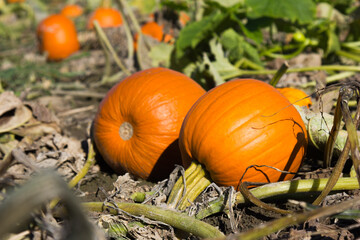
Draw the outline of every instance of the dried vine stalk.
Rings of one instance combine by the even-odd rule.
[[[341,174],[347,159],[349,155],[350,150],[352,150],[352,155],[353,163],[355,167],[357,176],[359,182],[359,160],[358,139],[356,130],[360,122],[360,104],[358,104],[354,120],[355,120],[355,124],[351,117],[350,112],[348,106],[348,102],[353,95],[353,91],[351,86],[346,85],[341,87],[339,92],[338,103],[335,112],[339,115],[337,116],[334,117],[334,126],[340,126],[341,117],[338,116],[342,115],[344,119],[348,135],[344,148],[336,164],[332,174],[329,179],[326,186],[321,193],[313,203],[315,205],[320,204],[324,198],[328,195],[338,180]],[[330,161],[332,154],[336,137],[330,137],[327,144],[325,156],[330,159],[325,161]],[[333,127],[331,134],[337,134],[338,131]]]

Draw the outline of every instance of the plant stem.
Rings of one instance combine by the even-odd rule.
[[[355,72],[340,72],[342,73],[335,74],[327,77],[326,79],[326,83],[329,84],[345,78],[350,77],[356,74]],[[316,85],[316,83],[315,81],[311,81],[311,82],[306,83],[300,86],[303,88],[312,87]]]
[[[360,57],[359,55],[348,52],[342,50],[338,50],[337,52],[336,50],[336,54],[340,56],[345,57],[349,59],[353,60],[357,62],[360,62]]]
[[[122,8],[121,1],[119,1],[120,9],[121,13],[123,17],[123,25],[124,27],[127,40],[128,58],[129,60],[133,59],[134,53],[134,44],[133,37],[131,31],[130,26],[125,16],[126,16],[125,11],[132,11],[130,10]]]
[[[333,156],[333,154],[335,143],[339,133],[342,121],[341,122],[342,116],[342,112],[340,106],[341,98],[340,94],[337,101],[337,105],[335,110],[334,117],[333,125],[329,134],[328,140],[327,140],[324,152],[324,160],[323,167],[326,168],[330,167],[330,163]],[[339,170],[342,171],[342,170],[343,169]]]
[[[310,43],[310,39],[306,39],[304,43],[299,46],[298,46],[297,50],[290,54],[280,54],[274,53],[271,51],[267,51],[262,54],[268,57],[277,58],[290,59],[298,55],[303,52],[303,51]]]
[[[113,214],[118,214],[118,209],[130,214],[137,216],[144,216],[147,218],[165,223],[172,226],[176,228],[193,234],[201,238],[207,238],[224,237],[224,234],[216,228],[211,225],[189,216],[183,213],[177,212],[172,210],[151,205],[132,203],[116,203],[116,206],[110,205],[106,205],[102,202],[87,202],[82,204],[87,210],[99,212],[108,211]]]
[[[269,84],[274,87],[276,87],[277,84],[281,78],[286,72],[288,70],[289,66],[287,63],[288,62],[284,62],[281,66],[277,71],[271,80]]]
[[[69,188],[73,188],[74,187],[78,184],[80,180],[84,178],[84,177],[88,172],[91,166],[95,164],[95,152],[93,146],[89,140],[89,147],[87,159],[84,165],[80,171],[72,178],[68,184]],[[50,203],[50,207],[51,209],[55,207],[59,201],[59,199],[53,199]]]
[[[117,64],[124,73],[129,76],[131,74],[128,70],[124,65],[118,56],[116,52],[109,41],[106,35],[96,20],[94,22],[94,26],[97,33],[100,39],[100,41],[104,41],[103,42],[108,50],[109,50],[113,58]],[[105,48],[104,50],[106,51]]]
[[[343,150],[337,162],[332,174],[329,179],[325,187],[321,193],[313,203],[313,205],[317,205],[321,203],[321,202],[328,194],[334,187],[339,180],[341,174],[344,167],[350,151],[351,149],[351,143],[348,136]],[[360,123],[360,105],[358,105],[358,107],[355,118],[355,123],[356,127],[358,127]]]
[[[287,73],[299,72],[320,71],[322,70],[327,71],[347,71],[360,72],[360,66],[353,66],[333,65],[323,65],[321,66],[308,67],[298,68],[292,68],[288,69]],[[271,70],[266,69],[262,70],[239,70],[238,72],[229,74],[222,77],[225,79],[229,79],[237,77],[244,75],[261,75],[274,74],[278,71],[276,70]]]
[[[315,210],[304,212],[305,213],[294,214],[278,219],[268,222],[264,224],[260,227],[256,227],[248,231],[240,233],[234,235],[231,239],[235,239],[248,240],[259,239],[268,235],[268,234],[276,232],[288,226],[295,225],[305,222],[310,220],[333,215],[341,213],[346,210],[353,207],[358,205],[360,201],[358,197],[350,200],[344,201],[338,204],[333,205],[315,209]]]
[[[185,172],[185,184],[182,177],[179,178],[175,184],[169,196],[167,203],[170,207],[177,208],[180,210],[183,210],[191,204],[196,198],[206,187],[210,185],[212,181],[209,175],[205,169],[199,162],[193,161],[190,166]],[[184,193],[184,190],[186,185],[186,189]]]
[[[184,180],[183,176],[179,177],[179,178],[173,187],[171,192],[168,198],[167,203],[171,208],[176,208],[176,207],[182,196],[183,195],[184,187],[183,183],[185,182],[186,184],[186,179],[197,169],[198,165],[196,165],[193,161],[191,164],[185,172],[184,175],[185,179]],[[194,176],[196,175],[191,175]]]
[[[120,5],[124,10],[124,13],[126,10],[126,12],[130,18],[131,21],[134,27],[136,32],[140,35],[141,33],[141,29],[140,25],[135,16],[132,10],[128,4],[126,0],[118,0],[118,1]]]
[[[308,179],[294,180],[271,183],[251,189],[249,190],[256,198],[261,199],[280,195],[285,194],[290,194],[306,192],[318,192],[323,190],[328,182],[330,178],[322,178],[318,179]],[[207,204],[206,208],[202,209],[194,216],[198,219],[202,219],[208,216],[219,212],[225,210],[224,197],[223,195],[217,199]],[[359,188],[359,184],[356,177],[343,177],[339,178],[332,189],[333,191],[342,190],[354,190]],[[244,196],[238,191],[235,196],[235,204],[241,204],[246,202]]]
[[[248,67],[255,70],[260,70],[264,69],[263,66],[259,65],[256,63],[244,57],[242,58],[235,63],[234,65],[236,68],[240,68],[241,66]]]
[[[210,177],[207,172],[206,173],[204,169],[201,169],[203,174],[200,174],[196,177],[186,193],[184,197],[180,203],[178,208],[180,211],[185,210],[186,207],[190,206],[193,201],[200,195],[202,191],[212,183],[212,181]]]

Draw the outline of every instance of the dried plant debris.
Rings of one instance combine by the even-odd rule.
[[[22,103],[20,99],[15,96],[13,92],[5,92],[0,95],[0,133],[7,132],[21,126],[31,119],[32,115],[31,111]]]
[[[7,171],[6,175],[15,179],[27,179],[34,171],[34,169],[56,169],[58,173],[66,179],[72,178],[83,166],[85,162],[85,153],[82,148],[80,142],[74,139],[57,134],[52,135],[47,135],[38,139],[38,140],[31,142],[27,142],[27,138],[25,138],[18,144],[19,148],[16,150],[22,153],[20,157],[15,156],[15,161],[11,167]],[[26,157],[28,165],[24,165],[24,158]],[[91,176],[92,172],[88,175]]]
[[[124,213],[120,213],[119,215],[113,216],[115,215],[104,214],[100,215],[97,220],[97,224],[100,228],[104,229],[106,234],[108,238],[112,238],[119,239],[117,238],[130,239],[151,239],[155,240],[168,239],[174,239],[174,233],[170,228],[157,225],[148,224],[140,219],[132,217]]]

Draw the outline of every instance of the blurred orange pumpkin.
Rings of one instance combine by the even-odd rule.
[[[153,21],[150,21],[141,26],[141,30],[142,34],[149,36],[159,41],[160,42],[162,41],[167,43],[172,41],[173,38],[172,35],[168,34],[164,34],[163,30],[163,26],[161,26],[157,23]],[[134,46],[135,50],[137,49],[138,33],[136,33],[134,37]]]
[[[71,4],[69,5],[65,5],[67,6],[63,7],[60,13],[67,17],[71,18],[75,18],[81,16],[83,12],[83,8],[80,6],[75,4]]]
[[[182,10],[179,14],[179,21],[182,27],[184,27],[187,23],[188,22],[190,21],[190,17],[184,12]]]
[[[96,20],[98,21],[99,25],[103,28],[117,27],[121,26],[123,22],[121,14],[118,10],[112,8],[106,7],[99,7],[91,14],[88,20],[87,25],[87,29],[92,29],[94,28],[93,21]]]
[[[76,28],[73,22],[68,18],[61,14],[54,14],[49,16],[40,22],[37,28],[37,36],[39,40],[39,49],[42,53],[46,52],[48,60],[61,60],[68,57],[75,52],[79,50],[80,46],[77,36]]]

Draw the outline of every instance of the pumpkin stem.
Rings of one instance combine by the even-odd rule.
[[[289,66],[287,62],[284,62],[278,70],[274,75],[269,84],[273,86],[274,87],[276,87],[277,84],[281,78],[286,72],[288,70]]]
[[[184,181],[186,184],[186,180],[196,169],[198,165],[193,162],[191,164],[185,172],[184,175],[179,178],[176,183],[175,183],[171,192],[168,198],[168,203],[169,207],[174,208],[176,208],[176,206],[180,200],[183,195],[183,189],[187,187],[183,185]],[[185,177],[185,181],[183,177],[183,176]]]
[[[205,188],[211,184],[212,182],[208,173],[200,163],[193,161],[190,166],[185,172],[185,182],[181,176],[175,184],[169,196],[167,204],[171,207],[176,208],[183,211],[187,207],[191,205],[191,204],[196,198]]]
[[[123,122],[120,126],[119,130],[119,134],[122,139],[126,141],[131,139],[131,138],[133,135],[133,126],[128,122]]]

